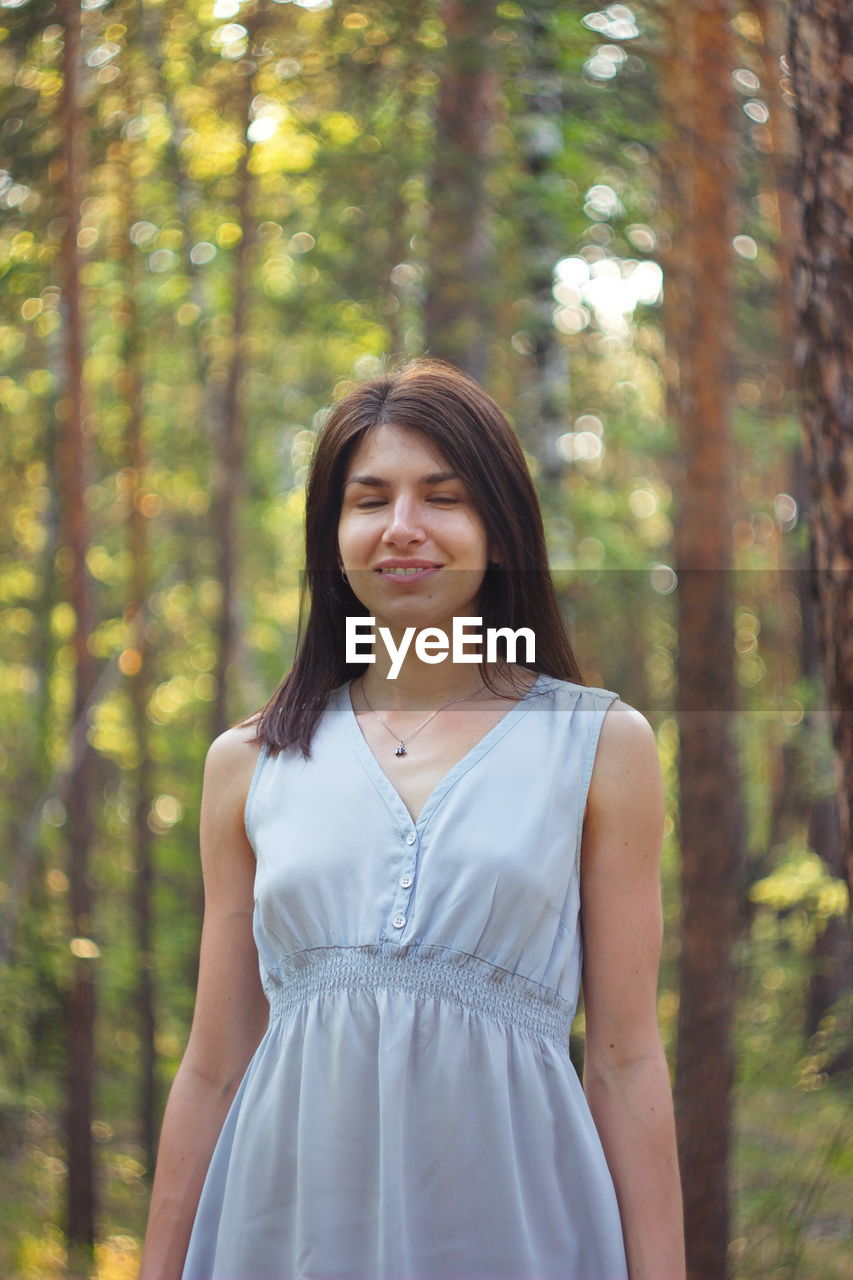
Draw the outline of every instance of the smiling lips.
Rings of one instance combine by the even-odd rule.
[[[437,572],[441,566],[433,564],[423,564],[414,566],[392,565],[377,568],[377,573],[391,580],[408,582],[421,580]]]

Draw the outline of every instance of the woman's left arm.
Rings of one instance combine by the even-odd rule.
[[[622,1220],[630,1280],[685,1280],[683,1215],[670,1076],[657,1022],[657,987],[663,931],[660,880],[660,858],[664,818],[664,788],[653,730],[641,713],[620,701],[611,705],[602,725],[588,798],[581,849],[581,913],[584,952],[583,979],[586,1036],[583,1084],[614,1182]]]

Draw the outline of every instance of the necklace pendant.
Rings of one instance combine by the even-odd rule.
[[[405,746],[401,739],[398,746],[395,751],[395,756],[399,757],[407,754]]]

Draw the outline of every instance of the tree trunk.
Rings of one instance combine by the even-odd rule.
[[[561,479],[566,462],[558,453],[555,440],[566,429],[569,406],[569,351],[565,341],[558,339],[554,321],[553,264],[564,254],[565,228],[549,211],[548,183],[554,181],[554,162],[561,156],[563,145],[561,122],[567,109],[563,89],[563,73],[555,48],[555,37],[542,11],[529,8],[522,19],[526,53],[524,81],[527,85],[524,113],[517,123],[520,130],[520,148],[525,177],[520,210],[519,253],[525,272],[520,292],[529,300],[525,332],[530,348],[521,402],[526,405],[521,437],[540,464],[540,478],[544,483]]]
[[[772,174],[777,210],[776,220],[777,234],[774,252],[778,270],[779,332],[781,340],[785,391],[792,389],[794,384],[793,356],[795,337],[795,317],[793,301],[793,268],[794,250],[797,234],[797,144],[795,118],[784,89],[787,79],[781,61],[785,52],[783,6],[781,0],[757,0],[753,7],[761,23],[762,37],[760,48],[763,81],[761,91],[769,109],[768,129],[771,140],[768,162]]]
[[[782,0],[756,0],[754,7],[762,25],[762,93],[770,109],[769,128],[772,144],[767,158],[773,174],[777,209],[777,236],[774,248],[778,269],[778,312],[782,346],[783,380],[786,396],[796,388],[795,358],[796,322],[793,292],[794,257],[799,233],[799,203],[797,193],[798,137],[786,57],[786,19]],[[768,852],[785,837],[780,828],[785,818],[807,825],[809,847],[819,855],[832,875],[843,879],[845,873],[843,850],[841,846],[837,796],[816,798],[802,790],[801,771],[795,767],[803,752],[809,751],[816,735],[822,734],[822,719],[806,713],[798,738],[783,748],[783,760],[770,824]],[[812,974],[809,983],[804,1014],[804,1033],[807,1040],[816,1032],[823,1017],[850,987],[853,976],[853,949],[849,930],[839,917],[831,917],[814,941]],[[800,671],[806,677],[821,675],[817,639],[816,550],[813,531],[809,549],[797,561],[794,571],[801,618]],[[814,529],[809,479],[801,445],[792,450],[787,488],[797,503],[799,521]],[[752,878],[757,879],[763,871],[764,855]]]
[[[148,821],[153,792],[153,774],[149,736],[148,706],[152,685],[152,653],[146,638],[147,600],[149,589],[147,523],[141,507],[144,491],[146,460],[142,426],[142,402],[138,344],[141,336],[134,316],[130,317],[128,362],[130,415],[127,444],[130,461],[129,525],[128,532],[132,580],[128,611],[133,618],[134,647],[126,652],[125,674],[129,677],[134,735],[138,752],[134,817],[135,875],[131,897],[136,929],[138,968],[134,1000],[140,1044],[138,1095],[139,1127],[147,1175],[153,1178],[159,1110],[156,1044],[156,996],[154,979],[153,904],[154,868],[152,834]]]
[[[235,205],[241,237],[234,253],[230,346],[225,370],[213,368],[209,376],[222,387],[222,408],[215,450],[214,475],[213,530],[218,553],[218,574],[221,596],[217,630],[218,636],[216,676],[217,687],[213,710],[212,737],[218,736],[229,726],[229,697],[236,673],[239,636],[236,575],[239,557],[237,513],[244,486],[245,429],[243,391],[250,263],[256,233],[252,217],[252,178],[249,165],[251,146],[247,133],[250,124],[256,65],[252,61],[261,5],[242,18],[248,33],[247,55],[233,68],[236,80],[235,107],[245,143],[237,168]]]
[[[62,253],[65,387],[60,472],[60,487],[65,541],[69,565],[68,598],[76,619],[73,641],[75,656],[72,738],[73,762],[67,787],[67,832],[72,942],[71,976],[67,999],[67,1237],[71,1256],[84,1260],[92,1254],[95,1236],[95,1198],[93,1149],[91,1131],[94,1072],[94,1040],[96,1005],[95,965],[97,953],[91,939],[94,924],[90,856],[93,839],[92,805],[94,756],[87,740],[87,704],[94,685],[94,666],[89,644],[92,621],[86,558],[88,539],[86,504],[86,452],[83,405],[83,342],[77,238],[80,222],[82,167],[82,123],[78,101],[78,74],[80,58],[80,10],[77,0],[63,0],[61,11],[64,37],[62,118],[64,171],[63,194],[65,225]]]
[[[391,67],[388,74],[389,81],[399,81],[399,103],[395,137],[395,152],[388,170],[390,183],[385,195],[389,208],[388,224],[389,232],[386,285],[383,292],[382,309],[389,331],[389,352],[396,357],[408,354],[406,335],[414,290],[406,266],[399,271],[401,264],[407,264],[410,257],[410,247],[407,226],[411,218],[409,202],[403,189],[416,168],[414,131],[412,121],[420,100],[414,86],[423,69],[424,52],[412,35],[420,28],[423,17],[424,0],[400,0],[394,8],[400,46],[406,51],[402,68]]]
[[[840,832],[848,886],[853,891],[853,832],[850,813],[853,802],[853,304],[853,126],[853,89],[849,72],[853,51],[853,28],[848,7],[831,0],[791,0],[789,56],[800,136],[799,191],[801,220],[793,271],[799,327],[795,353],[804,428],[804,451],[811,475],[818,603],[818,638],[830,709],[837,762]]]
[[[124,335],[124,394],[129,411],[126,441],[127,540],[130,564],[130,584],[125,614],[132,627],[132,640],[119,659],[127,683],[137,755],[133,833],[134,869],[130,898],[136,933],[137,959],[136,985],[133,998],[140,1046],[138,1060],[138,1126],[147,1177],[153,1178],[159,1117],[156,1042],[156,1001],[154,958],[154,865],[152,832],[148,822],[153,792],[153,775],[148,708],[153,682],[153,656],[146,634],[150,580],[148,527],[145,509],[147,454],[144,433],[144,354],[143,332],[136,301],[140,283],[135,250],[131,244],[130,230],[137,219],[130,145],[125,141],[119,170],[121,190],[115,192],[117,205],[123,200],[123,217],[115,252],[123,266],[125,289],[122,311],[117,320]],[[129,104],[145,91],[137,76],[129,71],[125,97]]]
[[[668,310],[668,341],[676,324],[682,336],[672,345],[678,360],[676,406],[681,462],[675,530],[678,622],[677,701],[682,862],[681,975],[675,1086],[680,1161],[683,1181],[688,1274],[691,1280],[726,1280],[729,1276],[731,1091],[734,1074],[733,1022],[735,999],[734,947],[739,929],[739,885],[743,838],[743,817],[733,719],[737,704],[731,585],[734,482],[729,396],[732,383],[731,192],[735,184],[730,13],[725,0],[704,0],[673,14],[671,31],[679,36],[683,80],[667,84],[672,130],[681,131],[679,168],[669,174],[677,192],[679,219],[673,210],[674,236],[682,241],[677,251],[679,311]]]
[[[450,361],[480,381],[487,377],[491,330],[491,241],[489,223],[487,180],[493,152],[493,131],[497,110],[498,85],[489,38],[496,20],[494,0],[443,0],[442,11],[446,44],[438,92],[434,150],[429,199],[431,211],[426,237],[428,272],[425,312],[426,353]]]

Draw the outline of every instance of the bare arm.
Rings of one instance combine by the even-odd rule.
[[[589,795],[582,842],[581,881],[586,1041],[583,1084],[614,1182],[623,1225],[630,1280],[685,1280],[683,1214],[670,1077],[657,1022],[656,999],[662,935],[660,859],[664,814],[663,785],[653,730],[640,712],[618,701],[612,705],[603,722]]]
[[[243,809],[258,749],[248,743],[252,730],[230,729],[216,739],[208,751],[205,767],[200,820],[200,847],[205,897],[196,1006],[188,1045],[171,1089],[163,1123],[139,1280],[180,1280],[191,1229],[210,1159],[229,1107],[247,1065],[264,1032],[268,1008],[260,982],[257,952],[252,935],[253,892],[255,860],[243,826]]]

